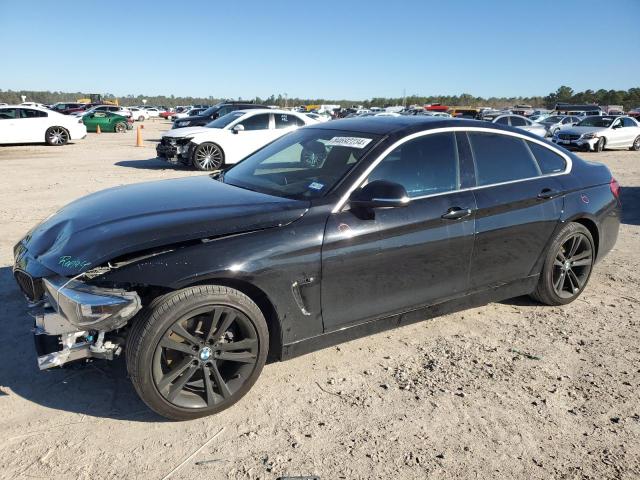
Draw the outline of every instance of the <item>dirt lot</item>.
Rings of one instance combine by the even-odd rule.
[[[170,167],[155,159],[154,141],[169,124],[146,122],[144,148],[134,148],[135,133],[90,135],[86,139],[64,147],[28,146],[0,147],[0,416],[0,478],[163,478],[209,440],[205,446],[170,478],[274,479],[284,475],[319,475],[321,479],[466,479],[511,478],[534,479],[640,479],[640,153],[624,151],[583,155],[607,163],[623,186],[624,219],[616,249],[598,265],[582,298],[565,308],[542,307],[524,298],[490,305],[373,336],[282,363],[268,365],[253,390],[235,407],[214,417],[183,423],[166,422],[146,409],[127,380],[122,362],[95,363],[77,370],[37,371],[28,315],[11,273],[12,247],[30,227],[76,197],[108,187],[135,182],[200,174]]]

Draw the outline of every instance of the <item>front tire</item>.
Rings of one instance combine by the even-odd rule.
[[[45,140],[48,145],[53,146],[59,146],[67,144],[70,138],[69,132],[65,128],[57,126],[55,126],[47,129],[45,133]]]
[[[630,148],[631,151],[640,151],[640,136],[638,136],[634,141],[631,147]]]
[[[606,139],[604,137],[600,137],[594,148],[595,152],[599,152],[598,153],[602,152],[605,148],[606,143]]]
[[[139,122],[141,122],[145,120],[145,117],[143,116],[139,116],[138,119]]]
[[[558,233],[548,250],[536,290],[530,295],[536,300],[543,304],[556,306],[568,304],[578,298],[586,286],[590,277],[595,257],[594,241],[588,229],[579,223],[569,223]]]
[[[218,170],[224,165],[224,153],[220,147],[213,143],[205,142],[194,148],[192,160],[193,165],[199,170],[206,171]]]
[[[260,375],[268,353],[269,335],[265,319],[259,308],[249,297],[234,289],[221,286],[205,285],[187,288],[168,294],[155,300],[133,326],[127,344],[127,368],[133,384],[140,398],[157,414],[173,420],[188,420],[218,413],[234,404],[248,392]]]

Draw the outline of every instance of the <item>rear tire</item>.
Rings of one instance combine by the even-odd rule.
[[[586,286],[590,277],[595,257],[594,241],[588,229],[581,224],[572,222],[568,224],[558,233],[548,249],[536,289],[530,296],[541,303],[554,306],[568,304],[575,300],[582,292]]]
[[[631,147],[630,148],[631,151],[640,151],[640,136],[638,136],[634,141]]]
[[[115,125],[114,130],[117,133],[122,133],[126,131],[127,129],[127,127],[125,123],[120,122]]]
[[[48,145],[53,146],[59,146],[67,144],[70,138],[69,132],[63,127],[54,126],[47,129],[45,133],[45,140]]]
[[[145,120],[145,117],[143,116],[139,116],[138,118],[138,122],[139,121],[141,122]]]
[[[134,324],[129,335],[126,352],[127,368],[135,389],[142,400],[156,413],[172,420],[188,420],[218,413],[234,404],[248,392],[259,376],[266,361],[269,342],[269,334],[265,319],[259,308],[249,297],[232,288],[212,285],[203,285],[183,289],[155,299]]]

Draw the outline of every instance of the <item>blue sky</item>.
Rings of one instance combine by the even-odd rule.
[[[54,90],[125,94],[164,94],[246,98],[282,94],[304,97],[364,99],[379,96],[402,96],[402,92],[425,95],[469,93],[482,96],[545,95],[564,83],[575,89],[626,89],[640,85],[640,0],[563,0],[351,1],[347,0],[259,1],[132,1],[128,2],[0,0],[0,89]]]

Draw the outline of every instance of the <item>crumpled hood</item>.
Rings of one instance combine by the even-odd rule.
[[[17,251],[26,252],[31,259],[60,275],[69,276],[81,273],[122,255],[186,241],[220,236],[285,225],[301,217],[308,208],[308,202],[277,197],[247,190],[220,182],[208,176],[200,176],[180,179],[157,181],[112,188],[95,193],[70,203],[30,231],[17,247]]]
[[[183,138],[188,136],[192,136],[204,132],[211,131],[212,129],[206,127],[200,126],[195,127],[188,127],[173,129],[168,131],[162,135],[163,137],[176,138]]]

